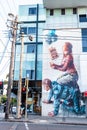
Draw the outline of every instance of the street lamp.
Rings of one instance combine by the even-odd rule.
[[[9,16],[13,18],[14,16],[14,14],[10,13],[8,13],[8,17]]]
[[[29,40],[32,41],[33,41],[33,38],[30,34],[29,36]]]

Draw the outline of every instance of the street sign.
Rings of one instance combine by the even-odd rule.
[[[87,97],[87,91],[84,92],[84,97]]]

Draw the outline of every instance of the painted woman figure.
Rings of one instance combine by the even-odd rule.
[[[71,83],[72,81],[72,83],[76,83],[78,79],[78,74],[74,64],[72,52],[72,44],[68,42],[65,42],[64,46],[63,47],[63,56],[62,63],[59,65],[56,64],[51,62],[50,65],[51,68],[56,69],[60,71],[63,71],[64,72],[62,76],[58,78],[57,77],[57,82],[61,85],[65,84],[63,85]]]

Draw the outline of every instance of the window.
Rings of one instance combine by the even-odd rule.
[[[27,27],[21,27],[20,33],[24,32],[22,33],[27,34]]]
[[[29,79],[34,79],[35,75],[35,70],[26,70],[26,75],[29,75]]]
[[[36,15],[37,11],[36,7],[32,8],[29,8],[29,13],[27,14],[32,15]]]
[[[28,30],[28,34],[35,34],[36,32],[36,27],[29,27]]]
[[[37,80],[42,80],[42,57],[43,51],[42,53],[43,48],[42,50],[43,47],[42,44],[38,44],[37,49],[37,76],[36,74],[37,78],[36,76]]]
[[[29,44],[27,47],[27,53],[35,53],[35,45],[33,45]]]
[[[65,9],[61,9],[61,15],[65,15]]]
[[[54,14],[54,10],[52,9],[50,9],[50,16],[53,16]]]
[[[79,21],[82,22],[87,22],[87,18],[86,14],[82,14],[84,15],[79,15]]]
[[[73,14],[77,14],[77,9],[75,8],[73,8]]]
[[[87,28],[83,28],[85,29],[82,29],[82,48],[83,52],[87,52]]]
[[[37,80],[41,80],[42,78],[42,61],[38,61],[37,64],[37,78],[36,76]]]

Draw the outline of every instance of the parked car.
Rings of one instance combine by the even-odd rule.
[[[12,108],[12,114],[16,114],[17,110],[17,108],[18,107],[14,106]],[[21,112],[20,110],[21,114],[21,115],[25,115],[25,107],[21,107]],[[33,111],[31,109],[27,108],[27,114],[31,113]]]
[[[18,107],[14,106],[12,108],[12,114],[16,114],[17,108]]]

